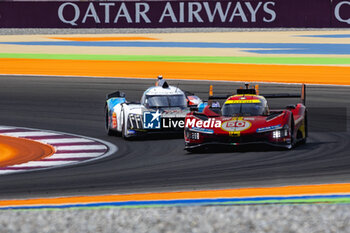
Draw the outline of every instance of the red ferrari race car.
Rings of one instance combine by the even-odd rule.
[[[214,96],[212,93],[212,85],[209,95],[208,105],[204,107],[203,112],[191,112],[186,115],[184,135],[185,139],[185,150],[192,152],[213,145],[226,145],[233,146],[249,144],[265,144],[290,149],[298,143],[305,143],[307,138],[307,111],[305,105],[305,84],[302,85],[301,94],[273,94],[259,95],[258,85],[253,88],[249,88],[249,84],[245,84],[246,87],[237,90],[237,94],[226,96]],[[269,110],[267,98],[302,98],[299,104],[286,106],[286,109],[278,110]],[[226,99],[221,109],[218,101],[219,99]]]

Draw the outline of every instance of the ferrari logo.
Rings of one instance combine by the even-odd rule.
[[[230,131],[229,134],[229,136],[234,137],[239,137],[240,136],[240,132]]]

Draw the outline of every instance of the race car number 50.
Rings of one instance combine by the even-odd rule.
[[[221,129],[225,131],[232,132],[238,132],[246,130],[250,128],[251,127],[251,123],[249,121],[239,120],[233,120],[231,121],[227,121],[222,124]]]

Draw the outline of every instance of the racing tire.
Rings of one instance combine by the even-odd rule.
[[[307,140],[308,132],[307,115],[307,112],[305,112],[304,121],[305,134],[304,138],[300,141],[300,144],[306,144]]]
[[[290,126],[291,130],[290,128],[291,132],[290,131],[291,135],[291,141],[286,147],[287,150],[290,150],[294,148],[295,146],[294,130],[294,118],[292,114],[291,124],[291,128]]]

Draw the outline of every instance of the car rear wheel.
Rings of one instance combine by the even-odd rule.
[[[294,117],[292,116],[290,129],[288,130],[290,130],[290,134],[291,136],[290,141],[287,145],[286,147],[288,150],[292,149],[295,145],[294,130]]]
[[[307,141],[308,131],[307,116],[307,112],[305,112],[304,120],[303,125],[304,123],[304,136],[302,140],[300,142],[301,144],[305,144]]]
[[[111,136],[115,136],[116,135],[116,131],[112,129],[111,130],[110,123],[108,108],[106,106],[105,111],[105,129],[107,133],[107,135]]]

